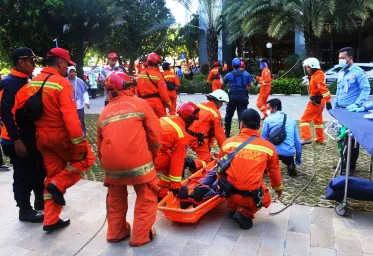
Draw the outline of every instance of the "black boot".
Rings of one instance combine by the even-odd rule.
[[[35,210],[39,211],[44,210],[44,201],[43,194],[35,194],[34,207]]]
[[[229,138],[230,137],[231,127],[225,127],[225,134],[226,138]]]
[[[179,192],[179,199],[183,201],[180,201],[180,208],[183,209],[187,209],[192,203],[188,201],[189,197],[188,191],[188,187],[186,186],[181,186]]]
[[[253,224],[252,218],[251,220],[250,218],[243,216],[238,210],[237,212],[233,214],[233,219],[240,227],[241,228],[247,230],[252,228]]]
[[[63,206],[65,205],[65,201],[64,197],[62,193],[54,184],[51,183],[46,186],[46,190],[52,195],[52,199],[58,204]]]
[[[70,224],[70,220],[68,219],[59,219],[56,224],[50,225],[44,225],[43,228],[44,231],[49,232],[59,229],[65,228],[66,227]]]
[[[287,167],[289,176],[292,177],[297,177],[297,173],[296,169],[295,164],[292,164]]]
[[[189,168],[196,169],[196,165],[193,159],[194,158],[188,157],[186,157],[184,161],[184,169],[188,167]]]
[[[42,223],[44,219],[44,214],[36,211],[31,208],[30,208],[26,210],[20,210],[19,213],[19,220],[22,221],[34,223]]]

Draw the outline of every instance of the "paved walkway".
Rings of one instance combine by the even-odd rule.
[[[107,243],[105,237],[107,226],[77,255],[128,255],[199,256],[205,255],[222,256],[230,255],[235,256],[267,255],[314,256],[373,256],[373,214],[364,212],[352,212],[352,216],[343,218],[336,215],[333,209],[308,207],[295,205],[277,216],[267,215],[282,208],[282,204],[276,203],[272,204],[271,208],[261,210],[254,221],[254,226],[251,230],[243,231],[229,218],[224,203],[203,217],[198,223],[191,225],[173,223],[166,220],[159,211],[156,224],[157,236],[154,242],[138,248],[133,248],[128,245],[128,240],[115,244]],[[101,183],[89,181],[81,181],[66,193],[67,204],[64,208],[61,217],[70,217],[71,225],[65,229],[49,234],[42,231],[42,225],[18,222],[18,213],[12,194],[12,172],[0,173],[0,255],[8,256],[35,255],[74,255],[96,232],[103,223],[105,216],[105,206],[106,190]],[[134,203],[136,197],[132,188],[129,189],[129,204],[128,221],[132,224]]]

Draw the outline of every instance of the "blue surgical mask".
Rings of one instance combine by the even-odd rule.
[[[266,112],[267,116],[271,116],[273,113],[272,114],[270,110],[267,110]]]
[[[263,70],[266,66],[267,68],[267,63],[263,62],[261,63],[260,64],[260,69]]]
[[[339,66],[343,69],[345,69],[348,65],[350,63],[347,63],[347,60],[343,59],[339,59]]]

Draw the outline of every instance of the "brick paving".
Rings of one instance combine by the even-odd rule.
[[[223,203],[203,217],[198,223],[191,225],[173,223],[167,220],[158,212],[156,225],[157,236],[154,242],[138,248],[133,248],[128,245],[128,240],[115,244],[107,243],[105,237],[107,226],[77,255],[126,255],[130,256],[151,255],[183,256],[222,255],[246,256],[255,255],[262,256],[266,255],[317,256],[373,256],[373,213],[363,212],[352,212],[348,217],[339,217],[332,208],[322,208],[294,205],[275,217],[267,214],[281,209],[283,205],[279,203],[273,203],[269,209],[263,209],[258,212],[254,221],[254,227],[250,230],[242,230],[228,217],[228,213]],[[97,231],[105,219],[105,207],[106,189],[101,183],[83,180],[69,190],[66,195],[67,204],[64,208],[61,217],[67,217],[71,219],[71,225],[65,229],[49,234],[42,231],[42,224],[25,223],[18,221],[18,211],[13,200],[12,185],[12,172],[1,172],[0,177],[0,255],[74,255]],[[136,196],[132,188],[129,189],[129,203],[128,222],[133,222],[133,209]]]

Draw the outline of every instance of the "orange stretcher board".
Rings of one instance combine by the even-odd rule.
[[[158,208],[168,220],[185,223],[195,223],[205,214],[225,200],[222,196],[216,195],[203,203],[196,207],[190,206],[186,209],[181,209],[179,199],[169,192],[158,204]],[[215,160],[205,167],[198,171],[188,178],[181,182],[182,186],[187,186],[190,194],[196,186],[198,186],[207,173],[212,170],[215,165]]]

